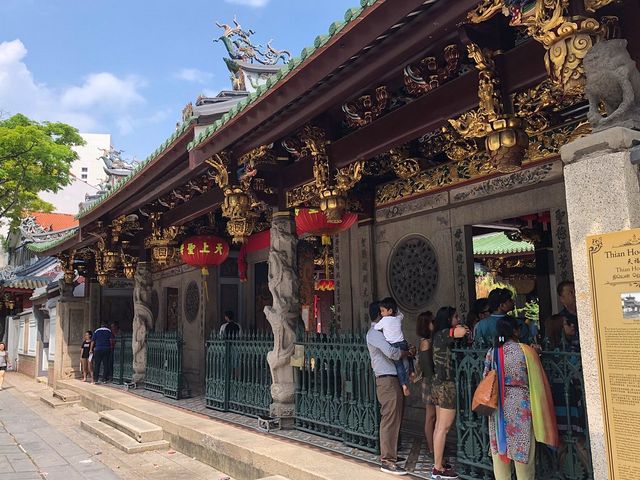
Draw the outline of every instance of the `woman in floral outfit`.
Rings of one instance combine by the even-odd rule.
[[[509,317],[498,319],[497,326],[498,337],[494,348],[489,350],[485,359],[484,377],[490,370],[495,369],[498,377],[498,389],[499,405],[496,413],[489,418],[490,445],[494,471],[496,480],[511,480],[511,462],[514,462],[517,480],[535,480],[535,456],[536,440],[556,448],[558,444],[558,435],[550,388],[536,352],[528,346],[518,343],[515,335],[516,325],[515,320]],[[537,407],[532,409],[532,401]]]

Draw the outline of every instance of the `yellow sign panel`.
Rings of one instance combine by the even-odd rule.
[[[636,229],[587,237],[587,242],[596,344],[600,374],[609,470],[609,480],[623,480],[640,479],[640,464],[638,457],[640,450],[640,229]]]

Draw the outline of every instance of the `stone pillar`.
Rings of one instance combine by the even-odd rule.
[[[296,337],[296,328],[300,321],[299,284],[297,276],[297,242],[294,218],[287,212],[278,212],[273,215],[270,237],[270,245],[268,263],[268,279],[269,289],[273,297],[273,305],[264,307],[264,313],[272,328],[274,336],[274,349],[268,353],[267,358],[272,377],[271,391],[273,402],[270,407],[270,414],[281,419],[284,426],[294,417],[294,401],[295,385],[293,368],[290,364],[290,358],[294,352]]]
[[[56,323],[54,374],[55,381],[76,378],[80,373],[80,364],[79,360],[82,340],[87,323],[88,315],[87,303],[84,298],[73,297],[72,286],[67,284],[60,280],[60,297],[56,311],[57,316]]]
[[[133,377],[133,383],[139,383],[144,379],[147,361],[146,336],[149,331],[153,329],[154,325],[154,320],[151,306],[152,286],[153,284],[151,266],[151,262],[139,262],[135,273],[133,297],[134,305],[134,313],[132,329]]]
[[[364,329],[368,329],[371,321],[369,315],[369,306],[376,298],[375,284],[376,286],[375,269],[374,234],[374,228],[373,219],[368,219],[351,230],[355,239],[352,252],[353,256],[358,255],[357,260],[351,265],[357,265],[359,269],[351,271],[354,295],[353,302],[354,320],[353,318],[354,330],[356,332]]]
[[[584,137],[562,147],[561,154],[565,166],[564,171],[568,218],[579,324],[584,379],[591,449],[595,479],[607,479],[608,471],[602,402],[593,323],[592,301],[590,291],[586,237],[588,235],[640,227],[640,193],[637,167],[630,163],[630,149],[635,141],[640,141],[640,132],[621,127],[614,127]]]

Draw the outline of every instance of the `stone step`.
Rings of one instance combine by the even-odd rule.
[[[62,389],[53,391],[53,396],[65,402],[74,402],[80,400],[80,395],[75,392],[71,390],[65,389]]]
[[[121,410],[107,410],[99,412],[100,421],[124,433],[140,443],[144,443],[163,440],[163,433],[162,428]]]
[[[56,397],[49,393],[41,396],[40,399],[43,402],[53,408],[67,407],[76,404],[81,403],[79,398],[75,400],[65,401],[57,397]]]
[[[134,453],[138,453],[153,450],[169,449],[169,442],[165,440],[160,440],[141,443],[136,441],[132,437],[121,431],[99,420],[88,420],[90,421],[81,420],[81,427],[86,430],[96,435],[103,440],[113,445],[123,451],[129,454]]]

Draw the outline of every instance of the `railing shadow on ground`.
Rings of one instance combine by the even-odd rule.
[[[584,383],[579,352],[555,350],[543,350],[541,354],[541,361],[552,388],[558,421],[561,444],[556,452],[541,444],[536,445],[536,477],[551,480],[593,480],[593,475],[586,418]],[[488,418],[477,415],[471,409],[473,394],[482,377],[487,348],[454,348],[456,366],[457,402],[456,428],[458,437],[457,448],[457,466],[461,478],[471,480],[493,480],[492,462],[489,453],[489,433]]]

